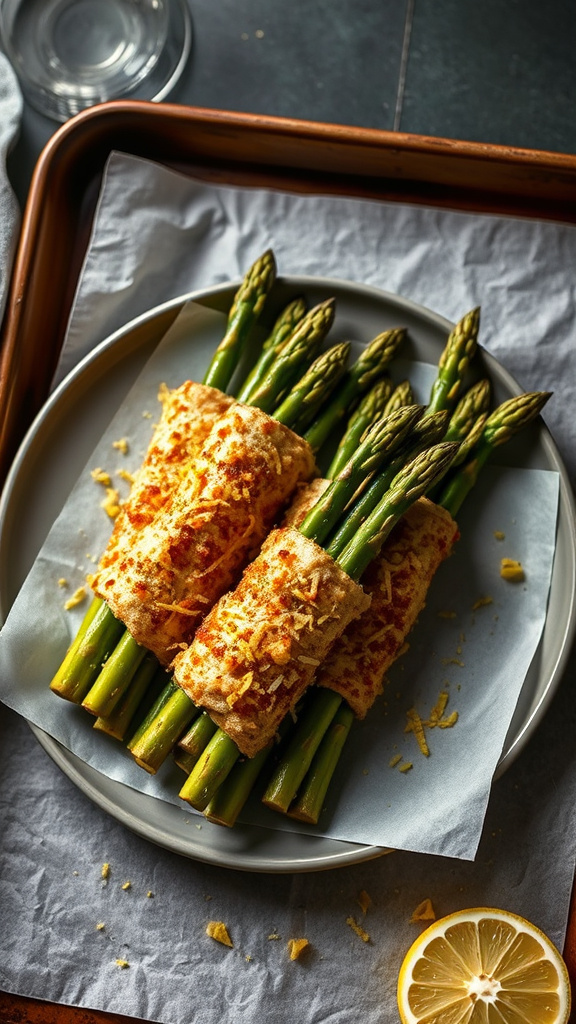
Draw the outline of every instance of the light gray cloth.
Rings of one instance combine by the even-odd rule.
[[[498,906],[527,916],[562,945],[576,857],[576,764],[573,757],[574,711],[569,685],[563,685],[536,734],[511,769],[494,785],[476,861],[401,852],[337,871],[279,876],[245,874],[183,859],[149,845],[85,799],[48,759],[21,719],[5,708],[0,726],[0,804],[3,826],[0,884],[0,986],[13,992],[143,1017],[166,1024],[251,1024],[262,1019],[277,1024],[350,1024],[396,1024],[395,987],[402,956],[423,926],[409,922],[419,902],[430,897],[438,917],[465,906]],[[403,293],[453,319],[479,301],[485,302],[484,341],[527,388],[549,384],[559,392],[559,411],[550,414],[556,439],[570,461],[575,428],[562,399],[575,389],[572,337],[576,232],[563,226],[480,218],[418,208],[358,204],[329,197],[300,197],[211,189],[140,162],[118,158],[108,170],[108,186],[99,210],[101,230],[94,236],[77,299],[64,358],[72,364],[105,333],[163,298],[240,273],[248,256],[272,242],[283,271],[347,277]],[[233,950],[217,944],[204,933],[209,919],[226,922],[234,944]],[[302,937],[311,941],[310,954],[299,963],[288,960],[287,940]],[[353,918],[371,937],[364,943],[346,919]],[[365,914],[357,901],[363,889],[373,904]],[[108,882],[101,881],[101,863],[111,864]],[[190,829],[203,826],[192,816]],[[116,217],[119,203],[126,217]]]
[[[4,311],[12,266],[17,242],[20,219],[20,211],[7,175],[6,164],[7,156],[19,130],[22,113],[22,97],[16,77],[4,54],[0,52],[0,240],[0,322]]]

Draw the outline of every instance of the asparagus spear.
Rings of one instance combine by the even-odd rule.
[[[391,378],[384,377],[376,383],[366,395],[362,397],[357,408],[348,421],[346,429],[328,469],[326,477],[333,479],[344,466],[369,427],[383,415],[393,390]]]
[[[246,378],[236,395],[238,401],[248,402],[252,391],[262,379],[306,313],[307,308],[304,298],[298,297],[291,302],[284,308],[275,322],[270,334],[263,344],[261,354],[255,365]]]
[[[413,404],[414,401],[412,387],[409,380],[406,379],[398,384],[394,389],[384,409],[383,415],[386,415],[402,406]]]
[[[316,356],[334,320],[335,304],[331,297],[313,308],[300,322],[269,368],[261,377],[248,396],[247,403],[271,414],[286,394],[300,378],[303,368],[309,365]]]
[[[205,384],[225,390],[229,383],[238,361],[239,351],[252,327],[262,310],[264,303],[276,277],[276,265],[272,250],[268,250],[256,260],[245,276],[235,295],[228,317],[226,332],[215,353],[204,379]]]
[[[287,812],[290,817],[311,824],[318,822],[328,788],[330,782],[354,720],[354,714],[349,706],[343,702],[338,708],[326,732],[317,747],[317,751],[303,780],[300,791]]]
[[[335,559],[355,534],[357,530],[384,495],[395,476],[408,459],[413,458],[420,452],[443,439],[448,419],[448,411],[442,410],[436,413],[424,417],[415,424],[410,434],[386,470],[378,475],[359,496],[350,510],[347,518],[328,540],[326,549]]]
[[[352,404],[358,400],[384,372],[407,334],[404,328],[397,328],[381,333],[365,348],[360,356],[346,374],[329,405],[308,429],[304,436],[314,451],[318,451],[349,411]]]
[[[166,682],[166,672],[157,665],[156,657],[149,651],[134,674],[128,689],[109,716],[105,717],[101,716],[97,717],[94,723],[94,729],[104,732],[121,741],[134,731],[133,722],[139,716],[141,720],[146,715],[164,687]]]
[[[274,412],[274,419],[289,426],[301,435],[312,417],[313,418],[322,402],[330,393],[344,374],[350,351],[350,343],[344,342],[333,346],[318,356],[298,383]]]
[[[414,501],[446,471],[458,447],[456,443],[442,443],[421,454],[398,473],[386,495],[337,561],[341,568],[353,579],[358,581],[367,565],[378,553],[392,527]],[[220,784],[231,770],[239,755],[238,749],[222,730],[218,730],[181,789],[180,797],[202,811],[214,796]],[[266,790],[263,800],[269,806],[287,808],[307,769],[309,761],[314,751],[308,735],[301,741],[299,728],[296,733],[302,755],[298,760],[295,771],[284,772],[284,762],[279,766]],[[342,699],[326,690],[321,701],[323,711],[320,730],[309,729],[315,735],[318,731],[321,738]],[[304,536],[317,540],[317,525],[315,517],[309,515],[298,529]],[[351,493],[356,489],[357,483],[352,473],[346,475],[346,468],[339,478],[347,477]]]
[[[488,413],[490,404],[491,392],[490,380],[482,379],[467,390],[454,409],[446,432],[445,439],[463,442],[468,438],[473,427],[481,416]]]
[[[457,469],[448,481],[438,503],[455,515],[477,480],[481,468],[495,449],[509,440],[520,430],[529,424],[540,412],[550,397],[549,392],[535,392],[517,396],[501,404],[488,418],[481,439],[477,445],[476,452],[464,466]],[[318,753],[312,760],[297,797],[288,811],[290,815],[313,824],[317,823],[328,788],[346,737],[339,733],[331,741],[327,733],[317,746]],[[346,704],[340,710],[345,713],[344,724],[348,723],[347,734],[354,716]]]
[[[100,671],[101,667],[115,647],[123,631],[123,624],[117,620],[104,602],[97,598],[90,608],[75,639],[71,645],[61,665],[52,680],[50,687],[53,692],[68,700],[79,703]]]
[[[453,408],[461,388],[465,373],[476,351],[480,319],[480,310],[478,306],[463,317],[451,332],[439,361],[439,368],[437,377],[432,387],[428,407],[428,414],[432,413],[440,409]]]

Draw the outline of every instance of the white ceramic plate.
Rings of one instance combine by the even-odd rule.
[[[7,480],[0,505],[0,613],[3,622],[51,526],[95,446],[144,363],[186,300],[193,299],[225,312],[236,288],[226,285],[207,291],[186,295],[147,312],[107,339],[66,378],[44,407],[25,438]],[[219,865],[245,870],[275,872],[319,870],[367,860],[385,852],[382,848],[240,824],[230,831],[203,821],[202,829],[191,829],[189,813],[174,805],[153,798],[103,776],[38,728],[32,727],[39,742],[77,787],[100,807],[142,837],[176,853]],[[554,470],[560,474],[560,502],[556,548],[547,619],[541,643],[525,681],[505,743],[497,774],[501,774],[517,755],[538,724],[560,680],[574,633],[574,599],[576,572],[576,515],[567,475],[555,445],[544,424],[535,423],[506,447],[506,463],[522,467]],[[305,294],[311,305],[331,295],[336,297],[337,317],[330,339],[355,338],[365,343],[387,327],[405,325],[410,335],[403,356],[436,364],[452,325],[432,312],[409,301],[375,289],[330,279],[282,278],[276,285],[270,317],[293,295]],[[496,360],[483,351],[478,356],[478,375],[491,377],[495,404],[522,390]]]

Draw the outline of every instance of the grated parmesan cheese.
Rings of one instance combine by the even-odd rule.
[[[437,919],[430,898],[426,898],[415,909],[410,919],[411,923],[416,923],[424,921],[433,921]]]
[[[508,558],[501,558],[500,576],[504,579],[510,582],[522,582],[525,578],[525,574],[521,563],[516,560]]]
[[[64,606],[65,610],[70,610],[82,603],[86,599],[87,595],[86,587],[82,586],[75,591],[75,593],[65,602]]]
[[[354,917],[350,916],[346,918],[346,922],[349,926],[359,938],[361,938],[363,942],[367,943],[371,942],[370,936],[356,921]]]
[[[218,921],[209,921],[206,927],[206,933],[208,936],[221,944],[232,948],[233,944],[226,925],[222,922]]]
[[[288,942],[288,949],[290,960],[294,961],[299,959],[306,949],[308,949],[310,944],[308,940],[304,938],[298,939],[290,939]]]

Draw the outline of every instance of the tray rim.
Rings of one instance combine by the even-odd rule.
[[[57,765],[89,799],[139,836],[171,852],[217,866],[246,872],[267,873],[288,873],[313,872],[366,862],[393,851],[385,847],[301,834],[305,842],[325,844],[336,851],[313,858],[261,860],[251,854],[243,854],[243,863],[233,863],[225,852],[205,853],[172,836],[170,842],[162,841],[161,831],[149,822],[144,824],[132,813],[125,811],[90,780],[93,775],[104,778],[104,789],[111,786],[113,790],[140,792],[102,774],[37,726],[27,723],[38,742]],[[88,373],[93,364],[141,325],[179,307],[188,299],[207,300],[221,294],[231,296],[239,283],[226,282],[168,300],[140,314],[112,333],[81,360],[54,391],[35,419],[21,445],[8,477],[7,486],[0,498],[0,521],[4,518],[12,484],[17,481],[20,463],[25,456],[26,448],[42,421],[56,407],[61,396],[65,396],[68,388]],[[537,703],[497,764],[493,781],[497,780],[514,761],[538,727],[559,685],[576,637],[575,593],[572,593],[570,612],[564,632],[564,642],[555,660],[548,682]],[[436,327],[449,331],[453,325],[440,314],[405,297],[373,286],[332,278],[283,275],[281,281],[299,291],[308,285],[331,291],[342,289],[378,300],[390,300],[396,305],[420,316]],[[562,457],[547,425],[540,418],[539,425],[540,440],[547,457],[560,479],[559,514],[564,510],[564,525],[568,530],[573,577],[575,572],[576,548],[576,503]],[[483,357],[491,374],[510,391],[517,394],[522,390],[511,373],[489,352],[482,350]],[[244,830],[261,832],[261,826],[243,825]],[[148,795],[139,793],[137,800]]]

